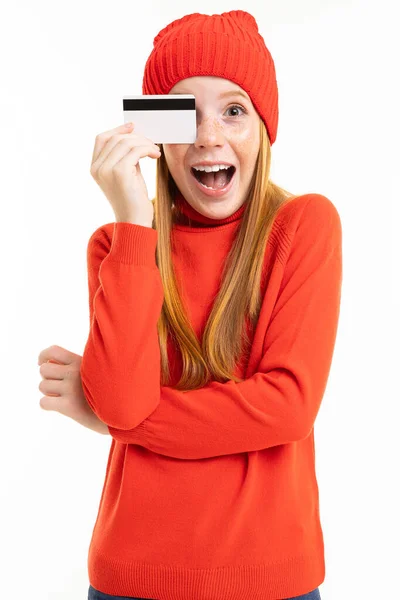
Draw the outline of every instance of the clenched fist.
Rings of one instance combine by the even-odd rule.
[[[38,359],[42,379],[38,389],[45,394],[40,400],[40,405],[42,409],[56,411],[76,421],[80,424],[99,433],[110,434],[107,425],[98,418],[89,405],[83,391],[80,373],[80,368],[82,357],[59,346],[51,346],[40,352]]]

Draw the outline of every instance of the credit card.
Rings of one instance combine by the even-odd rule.
[[[191,94],[168,94],[166,95],[151,95],[123,96],[123,103],[124,123],[132,121],[135,125],[133,132],[143,135],[156,144],[191,144],[195,142],[197,133],[195,96]]]

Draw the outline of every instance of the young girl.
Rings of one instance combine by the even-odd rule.
[[[95,230],[88,243],[90,331],[79,369],[83,391],[93,417],[91,426],[112,435],[103,490],[89,550],[89,600],[133,598],[167,600],[320,600],[318,587],[325,579],[324,543],[320,520],[318,486],[315,473],[314,426],[327,383],[337,334],[342,279],[341,224],[337,209],[327,197],[315,193],[293,196],[270,181],[271,147],[277,137],[278,94],[274,63],[252,15],[238,10],[214,15],[190,14],[169,24],[157,35],[144,71],[143,94],[195,94],[197,114],[196,143],[158,146],[122,126],[96,137],[91,173],[113,207],[116,220]],[[144,155],[158,159],[156,197],[150,202],[138,162]]]

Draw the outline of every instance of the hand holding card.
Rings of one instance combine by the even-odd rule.
[[[130,222],[146,226],[151,228],[154,215],[154,208],[148,195],[148,191],[140,169],[139,159],[148,156],[152,158],[159,158],[161,154],[160,150],[148,137],[132,132],[134,124],[128,127],[124,125],[102,133],[96,136],[90,173],[109,201],[113,209],[117,222]]]

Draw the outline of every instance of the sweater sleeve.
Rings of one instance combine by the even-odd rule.
[[[87,248],[87,262],[89,295],[90,329],[82,358],[80,371],[82,386],[87,402],[101,421],[117,429],[128,430],[138,425],[156,408],[160,400],[160,370],[161,362],[157,329],[157,322],[160,315],[164,297],[162,282],[155,258],[158,233],[151,228],[126,222],[115,222],[100,227],[90,237]]]
[[[166,386],[150,387],[155,396],[152,404],[147,395],[145,382],[150,383],[149,372],[159,374],[159,354],[153,345],[148,355],[152,361],[145,371],[142,363],[141,380],[132,378],[124,388],[124,396],[117,399],[136,405],[130,414],[131,422],[111,422],[111,412],[102,412],[111,434],[116,441],[140,445],[156,453],[183,459],[196,459],[258,450],[303,439],[308,436],[313,426],[325,391],[333,355],[339,316],[342,275],[342,234],[340,218],[334,205],[327,199],[313,195],[304,208],[296,230],[290,239],[286,256],[282,263],[282,280],[279,292],[266,332],[262,358],[255,375],[239,383],[231,380],[225,383],[212,382],[200,389],[182,392]],[[147,312],[143,305],[140,323],[146,322],[148,326],[158,314],[154,306]],[[140,378],[140,371],[135,368],[136,377]],[[101,396],[105,406],[107,397]],[[137,271],[131,269],[131,276]]]

